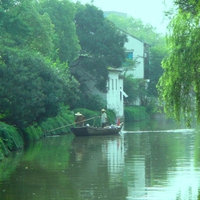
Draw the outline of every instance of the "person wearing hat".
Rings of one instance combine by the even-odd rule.
[[[81,127],[84,126],[85,116],[83,115],[79,112],[78,112],[74,115],[76,116],[75,123],[77,127]]]
[[[101,118],[101,120],[102,128],[106,126],[107,120],[107,115],[105,111],[105,109],[100,110],[102,111]]]

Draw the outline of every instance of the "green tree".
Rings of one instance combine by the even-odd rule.
[[[81,83],[81,84],[85,84],[79,77],[80,73],[89,72],[93,80],[97,83],[96,87],[102,91],[106,91],[106,85],[108,77],[108,67],[117,68],[121,66],[125,59],[125,55],[124,44],[127,40],[126,36],[121,31],[116,28],[114,24],[103,16],[103,12],[96,7],[90,4],[82,5],[79,3],[76,4],[77,9],[75,17],[75,21],[77,30],[77,34],[80,41],[81,49],[78,59],[74,63],[70,65],[72,72]]]
[[[52,52],[53,48],[52,37],[53,39],[53,26],[50,19],[47,15],[41,15],[37,12],[33,1],[24,0],[17,4],[6,4],[4,3],[0,4],[0,13],[1,17],[0,21],[1,25],[1,33],[0,31],[1,38],[0,45],[13,47],[24,48],[29,48],[33,50],[37,51],[41,53],[45,56],[49,56]]]
[[[54,116],[58,113],[61,104],[68,105],[76,99],[78,92],[78,82],[73,78],[69,72],[68,65],[65,63],[61,63],[58,58],[53,63],[50,57],[53,51],[54,45],[52,41],[55,35],[53,30],[54,26],[51,22],[49,15],[45,13],[41,15],[37,12],[38,6],[35,1],[22,0],[17,2],[15,1],[0,1],[0,38],[1,36],[0,45],[0,120],[12,125],[15,125],[19,128],[27,127],[35,122],[40,123],[48,117]]]
[[[124,99],[126,105],[131,105],[140,103],[139,104],[142,106],[148,106],[150,101],[149,101],[147,89],[148,89],[148,84],[146,80],[142,79],[137,79],[132,75],[128,75],[124,77],[124,90],[128,95],[128,97]]]
[[[41,14],[45,15],[46,12],[49,15],[51,20],[54,25],[54,27],[55,33],[53,38],[54,48],[54,54],[51,56],[55,59],[54,60],[58,59],[62,62],[65,62],[70,63],[75,59],[78,57],[78,53],[80,49],[79,42],[78,38],[76,34],[76,27],[74,22],[75,12],[75,5],[69,1],[67,0],[39,0],[40,4],[38,5],[38,9]]]
[[[130,105],[137,102],[139,94],[139,85],[137,81],[137,79],[135,79],[133,75],[128,75],[124,77],[124,90],[128,96],[128,97],[124,99],[124,101],[126,105]]]
[[[160,78],[158,86],[160,94],[161,99],[164,103],[165,112],[170,116],[180,121],[183,115],[185,119],[187,124],[190,125],[193,116],[192,112],[196,110],[196,116],[198,121],[200,121],[200,72],[199,67],[200,60],[199,49],[200,45],[199,40],[200,40],[199,21],[199,9],[200,3],[195,1],[184,1],[184,3],[187,2],[187,7],[182,8],[182,4],[179,4],[180,8],[176,16],[171,22],[169,32],[167,36],[167,44],[169,49],[169,53],[168,57],[164,60],[162,64],[164,71],[164,75]],[[191,11],[190,8],[194,7],[195,4],[195,12]]]
[[[136,19],[132,17],[126,17],[119,15],[114,14],[110,14],[109,16],[108,14],[108,19],[114,23],[115,23],[116,26],[129,34],[130,34],[136,37],[141,40],[146,42],[152,45],[153,44],[157,43],[158,37],[160,37],[160,34],[156,33],[156,30],[152,25],[148,24],[144,24],[140,19]]]
[[[174,4],[178,6],[178,10],[179,9],[183,12],[188,12],[195,15],[198,13],[199,13],[199,1],[197,0],[174,0]]]
[[[163,68],[161,67],[161,63],[164,57],[165,58],[167,54],[167,51],[164,44],[161,43],[151,47],[150,60],[151,61],[149,65],[149,77],[150,81],[148,84],[148,95],[149,97],[153,97],[158,98],[158,96],[157,85],[160,77],[162,76],[163,72]]]
[[[66,73],[61,75],[56,67],[55,69],[50,61],[48,61],[43,57],[40,54],[24,50],[19,50],[15,51],[12,49],[7,48],[0,51],[1,58],[0,61],[0,102],[1,118],[0,120],[12,125],[22,128],[29,126],[35,122],[40,123],[48,117],[56,116],[59,110],[60,106],[64,102],[69,103],[70,99],[68,96],[69,95],[76,92],[77,84],[72,84],[72,88],[69,88],[69,84],[71,77]]]

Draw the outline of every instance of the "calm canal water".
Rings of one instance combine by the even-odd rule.
[[[31,145],[26,149],[17,153],[0,165],[0,199],[5,200],[113,200],[200,200],[200,134],[197,130],[185,128],[174,124],[169,121],[160,119],[147,122],[133,123],[126,123],[123,131],[120,135],[99,137],[75,137],[71,134],[57,137],[48,137],[36,143]]]

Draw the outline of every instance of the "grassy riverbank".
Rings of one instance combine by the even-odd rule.
[[[125,107],[124,111],[125,121],[130,122],[137,121],[141,121],[146,120],[150,118],[150,116],[147,112],[145,107],[139,106],[131,106],[129,107]]]
[[[45,136],[55,135],[59,135],[63,134],[70,133],[70,129],[74,124],[74,113],[80,112],[88,119],[86,123],[96,126],[100,126],[100,117],[101,112],[97,111],[93,111],[82,108],[73,110],[74,111],[69,111],[67,108],[63,107],[59,115],[53,118],[49,118],[39,126],[35,124],[23,130],[19,130],[15,127],[6,124],[0,121],[0,161],[9,156],[11,152],[21,149],[27,144],[31,142],[36,141]],[[136,121],[145,120],[149,118],[145,108],[140,106],[134,106],[132,107],[127,107],[124,112],[126,121]],[[110,124],[116,124],[116,118],[115,113],[111,110],[107,110],[108,120]]]

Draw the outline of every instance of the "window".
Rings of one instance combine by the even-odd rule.
[[[114,90],[114,80],[112,78],[112,90]]]
[[[108,80],[107,85],[107,89],[110,90],[110,80]]]
[[[116,91],[117,89],[117,78],[116,80]]]
[[[133,52],[126,52],[126,58],[129,59],[133,59]]]
[[[120,101],[122,101],[122,91],[120,86]]]

